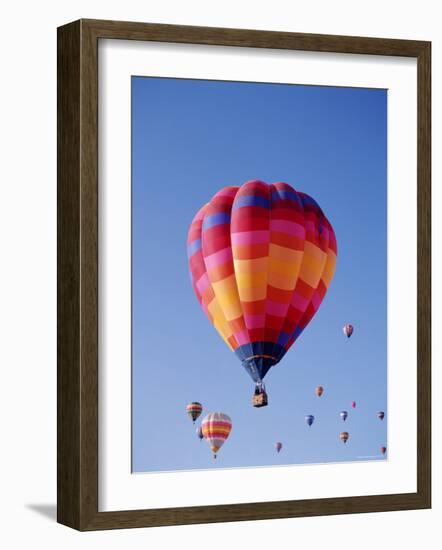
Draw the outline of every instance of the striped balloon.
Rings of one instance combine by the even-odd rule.
[[[192,420],[194,422],[201,415],[203,408],[200,402],[190,402],[186,407],[186,411],[189,416]]]
[[[202,420],[201,426],[203,437],[207,440],[215,458],[217,453],[228,437],[231,431],[232,423],[229,416],[220,412],[213,412],[215,413],[210,413]]]
[[[238,187],[223,187],[196,215],[188,232],[188,257],[193,288],[203,310],[227,344],[235,353],[254,381],[259,384],[271,367],[280,361],[308,324],[320,306],[332,279],[336,265],[337,245],[333,228],[318,205],[310,196],[296,191],[286,183],[267,184],[254,179]]]

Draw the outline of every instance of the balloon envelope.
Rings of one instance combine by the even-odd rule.
[[[353,334],[354,328],[351,324],[346,324],[345,326],[344,324],[343,331],[344,335],[348,338]]]
[[[307,422],[308,426],[311,426],[313,424],[314,420],[314,416],[312,415],[306,415],[305,418],[306,424]]]
[[[317,396],[320,397],[321,397],[324,391],[324,388],[321,386],[317,386],[316,390],[315,391]]]
[[[386,414],[382,411],[380,411],[377,413],[377,417],[381,420],[383,420],[385,415]]]
[[[353,400],[351,404],[352,408],[356,408],[356,402],[354,401]]]
[[[345,443],[346,443],[349,438],[349,433],[347,432],[341,432],[340,435],[340,440]]]
[[[260,383],[271,367],[281,360],[316,313],[329,287],[335,270],[337,245],[333,228],[314,199],[282,182],[269,184],[253,179],[239,187],[224,187],[198,212],[190,225],[187,243],[189,266],[193,288],[199,302],[210,321],[256,383]]]
[[[229,416],[220,412],[216,412],[212,413],[209,413],[202,421],[201,425],[203,437],[207,440],[215,458],[217,453],[229,436],[232,428],[232,423]]]
[[[341,419],[344,421],[346,420],[348,416],[348,412],[346,411],[342,411],[340,414]]]
[[[203,408],[200,402],[190,402],[186,407],[186,411],[189,416],[192,420],[194,422],[201,415]]]
[[[204,437],[201,426],[198,426],[196,430],[197,437],[198,437],[201,441]]]
[[[282,444],[281,442],[277,442],[276,444],[275,442],[275,447],[278,453],[280,452],[282,448]]]
[[[385,446],[382,446],[381,449],[381,453],[384,454],[386,453],[387,449]]]

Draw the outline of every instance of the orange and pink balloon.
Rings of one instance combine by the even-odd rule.
[[[328,290],[335,271],[337,252],[336,237],[332,226],[315,200],[310,196],[296,190],[288,184],[281,182],[269,184],[259,180],[251,180],[238,187],[225,187],[215,194],[196,214],[189,228],[187,243],[188,259],[193,289],[203,310],[227,345],[236,355],[255,383],[259,385],[272,367],[281,361],[317,312]]]

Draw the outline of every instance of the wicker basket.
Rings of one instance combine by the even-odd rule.
[[[259,393],[252,396],[252,403],[254,407],[260,407],[267,406],[268,404],[268,400],[267,393],[263,391]]]

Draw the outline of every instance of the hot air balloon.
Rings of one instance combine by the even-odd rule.
[[[340,435],[340,440],[344,443],[346,443],[349,438],[349,433],[347,432],[341,432]]]
[[[190,402],[186,407],[186,411],[190,418],[192,419],[193,423],[195,423],[195,420],[201,415],[203,408],[200,402]]]
[[[377,417],[381,420],[383,420],[385,415],[386,414],[382,411],[380,411],[377,413]]]
[[[324,388],[321,386],[317,386],[315,392],[318,397],[321,397],[324,391]]]
[[[275,447],[278,454],[281,451],[282,447],[283,446],[281,442],[277,442],[276,444],[275,442]]]
[[[202,421],[201,425],[203,437],[207,440],[215,458],[217,457],[217,453],[228,437],[231,431],[232,423],[229,416],[220,412],[216,412],[212,413],[209,413]]]
[[[200,209],[191,223],[187,239],[189,266],[193,289],[203,310],[230,349],[234,352],[254,382],[260,395],[262,381],[271,367],[279,363],[316,313],[329,287],[335,270],[337,245],[333,228],[314,199],[284,183],[267,184],[258,180],[252,180],[239,187],[225,187]],[[266,399],[261,400],[253,398],[254,406],[266,405]]]
[[[306,424],[307,422],[308,426],[311,426],[313,424],[314,420],[314,416],[312,415],[306,415],[305,418]]]
[[[385,454],[387,450],[388,449],[384,446],[382,446],[381,449],[380,448],[382,454],[385,455]]]
[[[197,437],[198,437],[201,441],[204,437],[201,426],[198,426],[196,430]]]
[[[343,330],[344,335],[348,337],[346,338],[350,338],[354,330],[354,329],[353,325],[349,324],[345,324],[347,325],[344,325]]]
[[[345,421],[346,420],[348,416],[348,412],[346,411],[341,411],[340,416],[343,421]]]
[[[356,401],[352,401],[351,404],[352,408],[356,408]]]

